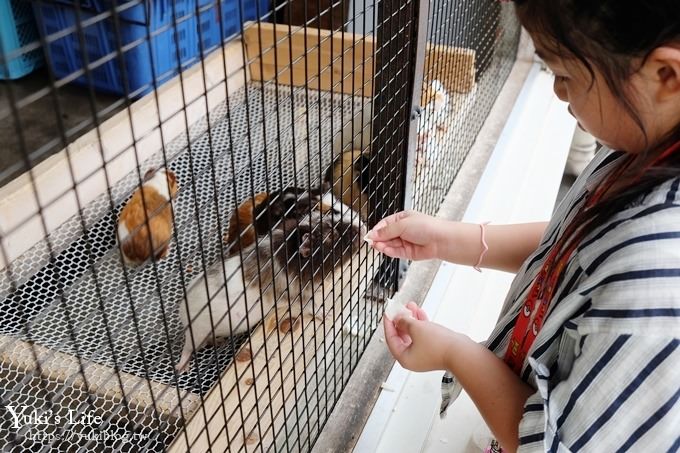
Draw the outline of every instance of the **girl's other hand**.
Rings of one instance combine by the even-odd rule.
[[[371,240],[374,249],[390,257],[411,260],[422,260],[438,258],[439,247],[443,220],[413,211],[403,211],[382,219],[368,234],[366,238]]]
[[[447,368],[447,357],[456,334],[448,329],[435,323],[429,321],[425,312],[412,301],[405,306],[412,312],[413,318],[406,316],[397,316],[395,320],[391,320],[383,315],[383,319],[386,342],[390,351],[395,358],[404,368],[414,371],[423,371],[442,370]]]

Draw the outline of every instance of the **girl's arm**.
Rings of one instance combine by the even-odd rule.
[[[380,252],[392,257],[413,260],[420,260],[436,258],[458,264],[473,266],[477,264],[483,248],[481,225],[450,221],[411,211],[396,213],[380,221],[367,236],[374,248]],[[485,225],[485,240],[488,245],[488,249],[480,266],[510,272],[516,272],[527,258],[539,245],[546,227],[546,222],[506,225]]]
[[[543,236],[547,222],[501,225],[484,225],[484,234],[488,249],[483,258],[481,267],[516,273],[528,256],[536,250]],[[448,222],[442,228],[441,233],[439,259],[459,264],[474,266],[478,261],[483,248],[481,238],[481,227],[477,224],[454,222]]]
[[[500,359],[485,347],[473,341],[464,335],[453,332],[449,346],[450,351],[446,356],[446,369],[451,371],[475,404],[493,434],[502,447],[504,452],[516,452],[519,442],[519,425],[523,416],[525,401],[537,391],[523,381]]]
[[[453,373],[471,398],[494,435],[505,451],[514,452],[519,445],[519,425],[523,416],[525,401],[537,391],[524,382],[499,358],[483,346],[473,341],[467,336],[454,332],[440,325],[428,321],[425,312],[413,302],[407,305],[414,317],[400,317],[394,322],[384,317],[385,338],[390,351],[404,368],[415,371],[426,371],[447,369]]]

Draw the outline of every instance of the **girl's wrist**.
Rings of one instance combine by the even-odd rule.
[[[444,368],[456,375],[462,364],[466,363],[466,357],[472,345],[477,345],[477,343],[467,336],[459,332],[451,331],[451,334],[443,351],[443,356],[442,360],[444,364]]]
[[[469,247],[470,241],[470,228],[473,225],[460,222],[452,221],[442,221],[440,228],[439,237],[437,241],[438,246],[437,255],[439,259],[457,264],[468,264],[464,252]]]
[[[458,222],[437,218],[435,225],[435,233],[436,255],[437,258],[445,261],[451,261],[451,256],[452,250],[455,250],[456,232]]]

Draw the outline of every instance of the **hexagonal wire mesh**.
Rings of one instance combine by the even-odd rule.
[[[426,59],[421,102],[422,112],[418,129],[416,160],[413,183],[414,209],[430,214],[435,214],[459,171],[510,71],[515,60],[520,32],[511,3],[502,3],[496,0],[461,1],[457,0],[433,0],[430,5],[427,27],[428,42],[432,45],[431,52]]]
[[[100,119],[122,109],[130,114],[135,98],[160,105],[159,86],[170,77],[156,73],[157,62],[149,63],[152,77],[137,87],[128,73],[163,50],[156,40],[168,32],[174,74],[205,59],[216,48],[206,36],[218,29],[220,39],[233,43],[227,20],[265,19],[284,32],[273,44],[279,71],[263,83],[252,80],[238,90],[228,90],[227,99],[194,124],[185,123],[185,132],[136,165],[87,204],[78,202],[78,211],[6,266],[0,277],[0,430],[8,451],[92,450],[96,451],[225,450],[308,451],[312,446],[381,318],[375,287],[394,288],[396,263],[376,264],[374,255],[360,250],[348,265],[314,290],[324,295],[315,317],[272,330],[261,324],[247,334],[196,351],[189,373],[177,374],[174,367],[183,345],[185,327],[178,313],[193,279],[220,261],[230,212],[257,193],[298,186],[312,193],[343,150],[370,149],[369,160],[360,170],[366,172],[372,192],[359,208],[371,204],[369,224],[403,206],[415,40],[417,1],[355,2],[261,2],[249,18],[245,1],[189,1],[180,9],[174,1],[122,2],[34,3],[37,20],[42,29],[40,42],[52,71],[32,94],[17,97],[17,87],[8,83],[0,120],[14,123],[25,168],[47,153],[48,145],[33,148],[21,109],[53,96],[58,127],[47,144],[66,146],[85,129],[96,127],[99,146],[103,148]],[[415,178],[415,207],[434,213],[483,121],[512,62],[518,29],[507,10],[493,4],[488,17],[481,13],[487,2],[441,2],[433,4],[428,22],[429,41],[473,50],[477,58],[474,87],[465,94],[450,92],[444,121],[448,133],[457,138],[435,149],[419,149]],[[174,227],[169,256],[135,268],[124,266],[115,233],[118,216],[148,168],[166,167],[176,173],[181,187],[173,203]],[[83,86],[81,102],[90,105],[92,114],[77,127],[66,128],[59,92],[74,80]],[[457,62],[429,59],[425,79],[458,84]],[[100,73],[111,65],[120,71],[114,105],[101,110]],[[60,74],[53,44],[68,36],[80,66]],[[348,75],[360,71],[347,55],[373,66],[373,97],[366,97],[364,77],[352,78],[350,95],[343,91]],[[302,24],[307,56],[295,56],[286,45],[294,29],[287,24]],[[286,86],[285,71],[302,62],[304,80],[301,86]],[[339,37],[341,56],[322,68],[323,39],[329,40],[332,56]],[[105,35],[102,54],[85,45],[95,28]],[[375,31],[375,47],[367,50],[368,38],[343,33],[345,29]],[[7,263],[6,238],[20,231],[22,225],[0,233],[3,257]],[[131,63],[123,56],[147,44],[151,49]],[[467,42],[450,39],[471,26],[477,34]],[[31,218],[47,229],[46,204]],[[319,91],[309,88],[321,84],[324,70],[330,73],[330,89]],[[427,108],[418,132],[435,127]],[[285,308],[268,314],[282,326],[286,316]],[[184,115],[192,104],[181,87]],[[262,60],[251,63],[248,74],[264,68]],[[61,29],[49,28],[48,19],[61,19]],[[225,62],[219,83],[230,84]],[[204,72],[202,93],[207,98],[209,86]],[[226,285],[238,285],[239,275],[233,275]],[[240,59],[250,60],[244,47]]]

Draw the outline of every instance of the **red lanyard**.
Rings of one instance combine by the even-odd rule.
[[[544,318],[547,312],[557,287],[558,280],[569,261],[571,256],[580,242],[579,230],[580,225],[576,225],[572,222],[566,229],[558,241],[552,248],[533,283],[521,311],[518,316],[505,355],[504,360],[516,374],[520,374],[524,361],[542,326]],[[587,197],[583,209],[588,209],[601,199],[604,194],[625,170],[631,161],[630,158],[620,166],[617,170],[610,174],[604,183],[591,195]],[[570,239],[571,240],[565,248],[565,243]]]
[[[547,312],[557,286],[557,281],[578,243],[576,240],[560,255],[561,240],[551,251],[533,283],[521,311],[518,315],[504,359],[514,372],[519,375],[526,357],[542,326],[544,318]],[[568,237],[565,233],[564,237]]]

